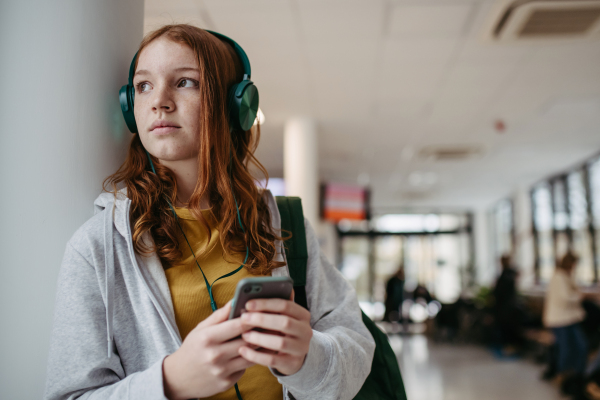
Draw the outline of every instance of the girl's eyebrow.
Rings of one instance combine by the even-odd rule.
[[[197,67],[181,67],[176,69],[173,71],[180,72],[185,71],[189,71],[200,72],[199,68]]]
[[[172,70],[176,72],[190,71],[197,72],[199,73],[200,71],[198,67],[182,67]],[[137,70],[135,74],[134,73],[134,77],[138,75],[148,75],[152,74],[148,71],[146,70]]]
[[[150,74],[150,72],[146,70],[137,70],[135,74],[134,73],[134,77],[138,75],[146,75]]]

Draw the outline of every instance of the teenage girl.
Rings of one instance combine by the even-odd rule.
[[[362,322],[354,290],[322,255],[313,229],[305,221],[308,256],[306,295],[310,312],[288,299],[251,300],[243,317],[228,321],[230,302],[239,279],[252,276],[290,276],[283,252],[279,214],[272,194],[257,188],[249,169],[250,163],[265,171],[253,155],[260,133],[232,116],[231,88],[249,81],[250,67],[242,49],[226,37],[188,25],[168,25],[147,35],[141,44],[131,70],[133,93],[129,93],[135,119],[127,124],[135,132],[125,162],[117,172],[106,179],[106,191],[95,200],[96,213],[68,242],[59,276],[56,308],[45,395],[45,399],[180,399],[199,398],[222,399],[351,399],[359,390],[370,371],[375,341]]]

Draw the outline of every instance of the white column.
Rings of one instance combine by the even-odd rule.
[[[530,287],[535,283],[534,268],[534,241],[532,229],[532,214],[530,193],[526,187],[519,187],[514,194],[513,201],[514,209],[513,209],[515,233],[514,263],[520,272],[518,283],[519,287],[524,288]]]
[[[40,399],[43,392],[58,273],[66,243],[78,227],[93,215],[93,201],[100,192],[103,179],[118,168],[124,157],[130,136],[125,130],[118,101],[118,89],[126,83],[129,65],[143,35],[143,0],[116,1],[70,0],[3,0],[0,6],[0,88],[0,119],[2,123],[0,142],[0,318],[2,329],[0,347],[0,399]]]
[[[284,176],[286,187],[286,196],[298,196],[302,198],[304,214],[314,228],[318,230],[319,216],[319,197],[318,158],[317,127],[314,120],[307,118],[294,118],[286,122],[284,134]]]

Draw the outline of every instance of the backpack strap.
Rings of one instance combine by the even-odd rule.
[[[370,373],[358,394],[352,400],[371,400],[376,399],[403,400],[407,399],[397,359],[390,345],[386,334],[381,331],[374,322],[361,312],[363,321],[374,339],[376,346]],[[290,232],[292,237],[284,241],[284,245],[290,276],[294,280],[295,302],[308,310],[305,288],[306,284],[307,262],[308,257],[306,235],[301,200],[297,197],[276,196],[276,200],[281,218],[282,237],[288,236]]]
[[[308,257],[306,235],[304,223],[304,218],[301,199],[298,197],[275,196],[281,219],[282,236],[285,237],[291,233],[291,238],[284,241],[284,246],[289,273],[294,283],[295,302],[308,310],[305,285],[306,286],[307,261]]]

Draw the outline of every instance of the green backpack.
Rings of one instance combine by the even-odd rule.
[[[376,347],[370,373],[354,400],[407,400],[402,378],[396,357],[390,345],[386,334],[381,331],[370,318],[362,312],[362,320],[374,338]],[[285,249],[290,275],[294,282],[295,302],[308,310],[305,286],[306,286],[307,261],[308,257],[306,237],[301,199],[297,197],[276,196],[276,200],[281,218],[281,227],[283,231],[291,232],[292,237],[285,241]]]

